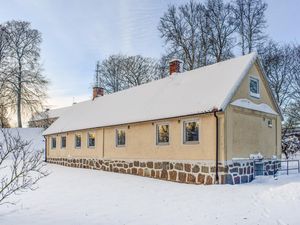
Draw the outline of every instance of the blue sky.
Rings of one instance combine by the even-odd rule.
[[[82,1],[74,0],[0,0],[0,21],[4,22],[8,20],[15,19],[30,21],[33,27],[41,31],[43,37],[42,50],[42,61],[45,74],[50,81],[48,103],[50,107],[55,108],[72,104],[73,98],[77,101],[85,100],[91,97],[91,89],[96,61],[104,58],[111,54],[123,53],[132,55],[139,54],[152,57],[159,57],[164,48],[164,44],[157,30],[159,19],[167,8],[169,4],[186,2],[187,0],[166,1],[160,0],[88,0]],[[267,13],[268,26],[267,31],[268,35],[280,42],[300,42],[300,0],[268,0],[269,7]]]

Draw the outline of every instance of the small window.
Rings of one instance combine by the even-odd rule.
[[[79,134],[75,134],[75,148],[81,148],[81,135]]]
[[[88,147],[91,148],[95,147],[95,133],[93,133],[89,132],[88,135]]]
[[[157,145],[160,145],[169,144],[169,125],[167,124],[160,124],[162,125],[157,125],[156,128],[156,141]]]
[[[184,143],[198,143],[199,141],[199,123],[196,121],[187,121],[183,123],[184,135]]]
[[[268,123],[268,127],[271,128],[273,127],[272,120],[270,119],[266,122]]]
[[[66,136],[62,136],[61,139],[61,148],[66,148]]]
[[[124,129],[117,129],[116,132],[116,146],[118,147],[122,146],[125,146],[126,142],[126,134]]]
[[[51,148],[54,149],[56,148],[56,137],[52,137],[51,140]]]
[[[250,91],[250,96],[257,98],[260,98],[259,83],[259,79],[252,77],[250,77],[249,89]]]

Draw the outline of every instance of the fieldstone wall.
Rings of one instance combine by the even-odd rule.
[[[71,167],[83,168],[107,171],[115,172],[119,173],[130,174],[165,180],[183,183],[196,184],[204,184],[209,185],[215,183],[215,175],[216,167],[212,163],[191,161],[155,161],[139,160],[131,161],[99,159],[86,159],[64,158],[47,158],[47,162]],[[254,165],[253,161],[244,161],[242,162],[232,162],[227,165],[219,164],[219,182],[222,184],[238,184],[251,182],[254,178]]]
[[[277,160],[256,160],[255,162],[254,160],[254,165],[261,165],[261,167],[262,171],[259,171],[255,170],[254,173],[255,176],[260,175],[268,176],[270,175],[274,175],[274,172],[275,174],[277,170],[281,168],[281,162]]]
[[[244,161],[235,161],[230,163],[229,166],[229,171],[228,176],[229,178],[226,183],[229,184],[238,184],[251,182],[254,178],[254,165],[253,161],[246,161],[242,160]]]

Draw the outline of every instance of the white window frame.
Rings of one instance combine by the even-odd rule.
[[[267,119],[267,124],[269,128],[273,128],[273,120],[271,119]]]
[[[126,147],[127,140],[126,135],[127,137],[126,133],[126,129],[124,128],[116,128],[115,131],[115,146],[118,148]],[[125,133],[125,144],[121,145],[118,144],[118,131],[124,131]]]
[[[200,142],[200,120],[198,119],[187,119],[182,121],[182,143],[185,144],[199,144]],[[186,135],[185,124],[188,123],[192,123],[190,122],[194,122],[198,124],[198,141],[186,141]]]
[[[249,79],[249,94],[251,97],[258,98],[259,100],[260,96],[260,79],[256,76],[250,76]],[[258,93],[255,93],[251,92],[251,88],[250,87],[251,81],[255,81],[257,82],[257,86],[259,87],[257,87]]]
[[[94,149],[96,146],[96,133],[94,132],[87,132],[87,148],[92,149]],[[95,141],[94,142],[94,146],[90,146],[89,143],[89,134],[94,134],[95,138],[94,136]]]
[[[60,138],[60,147],[61,149],[65,149],[67,144],[67,139],[66,135],[62,135]],[[62,146],[62,141],[63,137],[64,137],[66,141],[65,142],[65,147]]]
[[[156,123],[155,126],[155,142],[157,146],[163,146],[170,145],[170,124],[167,122],[163,122],[165,123]],[[163,142],[159,143],[158,141],[158,137],[159,133],[158,130],[158,126],[162,126],[164,125],[168,125],[168,131],[169,141],[167,142]]]
[[[82,134],[80,133],[75,133],[74,138],[74,145],[75,149],[81,149],[82,143]],[[80,136],[80,147],[76,146],[76,136]]]
[[[51,145],[51,149],[56,149],[57,147],[57,138],[55,137],[51,137],[51,141],[50,139],[51,143],[50,142]],[[53,147],[53,144],[52,139],[55,139],[55,147]]]

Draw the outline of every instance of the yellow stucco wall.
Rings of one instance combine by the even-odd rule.
[[[47,136],[47,150],[48,148],[47,155],[49,157],[65,157],[86,158],[91,158],[95,157],[97,158],[101,158],[103,154],[102,148],[103,144],[103,140],[102,136],[103,134],[103,130],[104,129],[100,128],[98,129],[84,130],[65,133],[54,135]],[[88,148],[87,143],[87,133],[89,132],[95,132],[96,136],[96,144],[95,148]],[[81,148],[75,148],[75,134],[81,134]],[[66,136],[67,143],[66,144],[66,148],[61,148],[61,138],[62,136]],[[51,137],[56,137],[56,148],[54,149],[51,148]]]
[[[279,156],[281,148],[281,120],[280,116],[263,113],[252,110],[244,109],[235,106],[229,105],[225,112],[225,134],[225,143],[226,145],[225,150],[228,161],[234,158],[248,158],[250,154],[260,152],[265,157],[269,158],[275,155]],[[270,106],[274,111],[278,113],[275,105],[272,100],[270,95],[266,88],[266,84],[261,73],[258,66],[255,64],[250,70],[248,74],[244,79],[232,99],[232,102],[238,99],[248,99],[257,104],[264,103]],[[250,75],[259,78],[260,88],[260,98],[251,97],[249,93],[249,83]],[[270,128],[267,123],[268,120],[272,120],[272,127]]]
[[[91,149],[87,147],[87,132],[90,130],[86,130],[75,132],[70,132],[63,134],[53,135],[57,137],[57,145],[56,149],[51,149],[50,135],[47,142],[48,148],[48,157],[64,157],[87,158],[94,158],[92,157],[102,158],[104,153],[104,159],[157,159],[162,160],[166,159],[171,160],[215,160],[215,153],[216,121],[213,114],[203,114],[190,117],[181,117],[157,121],[145,122],[127,125],[93,129],[96,134],[96,147]],[[183,144],[183,122],[191,119],[195,119],[199,121],[199,128],[200,134],[199,143],[193,144]],[[161,123],[165,123],[169,124],[170,140],[168,145],[156,145],[156,125]],[[219,114],[220,119],[219,123],[220,129],[220,161],[224,158],[224,114]],[[116,147],[116,142],[115,140],[116,130],[120,128],[126,129],[126,145],[123,147]],[[81,149],[76,149],[74,146],[76,133],[81,133],[82,137],[82,145]],[[61,150],[60,136],[66,135],[67,139],[67,147]],[[104,137],[104,146],[103,143],[103,135]]]

